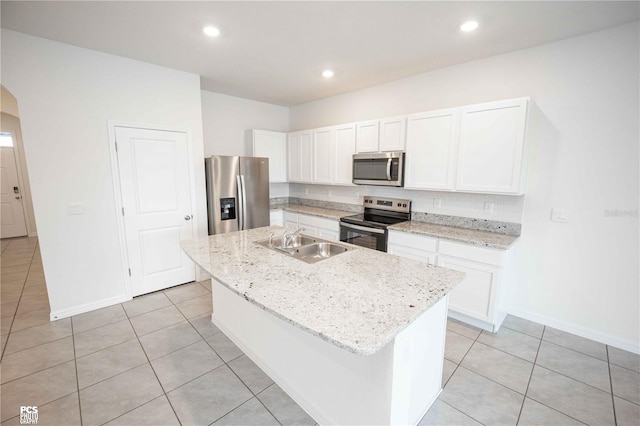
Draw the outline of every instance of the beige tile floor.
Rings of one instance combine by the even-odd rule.
[[[241,425],[316,424],[309,416],[210,322],[211,304],[210,282],[191,283],[136,298],[132,301],[50,323],[48,301],[39,251],[35,239],[2,240],[1,272],[2,332],[1,401],[0,420],[3,425],[19,424],[19,406],[36,405],[39,410],[39,424],[68,425],[108,424],[113,425]],[[448,324],[442,393],[420,425],[495,425],[499,424],[544,425],[638,425],[640,418],[640,356],[534,323],[510,316],[499,333],[494,335],[452,320]]]

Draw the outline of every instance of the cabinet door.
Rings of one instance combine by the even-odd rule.
[[[283,211],[280,209],[274,209],[270,211],[270,226],[283,226],[284,224],[284,218]]]
[[[456,148],[457,142],[457,131],[459,114],[457,109],[449,109],[423,113],[408,116],[407,144],[406,149],[405,187],[419,189],[453,190],[455,185]]]
[[[402,116],[400,117],[393,117],[380,120],[379,125],[380,126],[379,133],[379,151],[405,151],[405,129],[406,117]]]
[[[334,145],[334,137],[335,133],[333,129],[329,128],[322,129],[317,129],[313,131],[313,182],[331,184],[332,182],[333,159]]]
[[[286,211],[284,213],[284,225],[285,227],[291,229],[289,230],[294,230],[298,228],[299,218],[297,213],[293,213]]]
[[[338,231],[321,228],[317,228],[317,236],[320,238],[332,241],[339,241],[339,233]]]
[[[341,184],[352,185],[353,161],[353,155],[356,151],[356,128],[355,124],[348,124],[350,125],[338,126],[335,127],[335,153],[333,177],[334,184]]]
[[[456,189],[463,191],[493,193],[518,194],[523,192],[524,186],[521,177],[525,128],[528,104],[528,98],[495,102],[461,108],[460,142]]]
[[[312,182],[313,178],[313,164],[312,160],[313,154],[313,145],[311,132],[300,133],[299,142],[299,166],[300,182]]]
[[[286,151],[287,139],[285,133],[275,132],[260,130],[253,130],[252,134],[253,138],[253,156],[260,157],[265,157],[269,158],[269,183],[283,182],[287,182],[287,160]]]
[[[461,271],[466,273],[466,277],[455,289],[451,291],[449,301],[449,308],[465,315],[491,323],[493,319],[496,301],[497,288],[500,277],[501,268],[495,266],[447,256],[439,254],[438,259],[438,266]]]
[[[291,182],[299,182],[301,178],[300,177],[300,147],[299,140],[300,138],[298,134],[289,134],[288,137],[287,163],[288,171],[288,180]]]
[[[372,121],[369,121],[357,123],[356,142],[356,149],[358,153],[369,152],[378,152],[379,130],[379,123],[376,119]]]

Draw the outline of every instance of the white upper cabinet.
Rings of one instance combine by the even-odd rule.
[[[379,151],[405,151],[405,133],[406,119],[405,115],[400,117],[395,117],[382,119],[379,123]]]
[[[379,134],[379,124],[378,120],[373,120],[371,121],[361,122],[357,123],[356,142],[356,149],[358,153],[371,152],[378,152]]]
[[[456,148],[459,113],[457,109],[442,110],[410,115],[408,121],[405,167],[405,187],[414,189],[453,190],[455,186]]]
[[[519,195],[524,193],[525,182],[524,149],[528,102],[528,98],[514,99],[410,115],[408,119],[407,144],[405,164],[405,187],[419,189]]]
[[[352,170],[353,172],[352,158],[356,151],[356,124],[345,124],[347,125],[335,126],[335,157],[334,162],[333,183],[337,184],[352,185]]]
[[[470,192],[515,194],[523,194],[525,179],[523,171],[523,155],[528,105],[528,98],[521,98],[464,107],[460,109],[460,136],[456,188],[461,191]]]
[[[333,154],[335,147],[335,130],[332,128],[325,128],[321,129],[314,129],[313,134],[313,183],[320,183],[331,184],[333,181]]]
[[[294,182],[312,182],[312,131],[302,131],[288,134],[288,167],[289,181]]]
[[[269,183],[287,182],[287,135],[284,133],[260,130],[253,130],[252,134],[253,156],[260,157],[265,157],[269,158]]]
[[[399,117],[393,117],[380,120],[374,120],[357,123],[356,142],[356,149],[357,153],[377,152],[398,151],[404,151],[405,147],[405,135],[406,117],[403,116]]]

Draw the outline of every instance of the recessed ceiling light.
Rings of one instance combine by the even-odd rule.
[[[211,26],[207,26],[203,28],[203,31],[207,36],[212,37],[216,37],[220,35],[220,31],[218,28]]]
[[[325,70],[322,72],[322,76],[326,78],[330,78],[334,76],[334,72],[331,70]]]
[[[464,32],[469,32],[473,31],[477,29],[479,25],[477,21],[466,21],[460,25],[460,30]]]

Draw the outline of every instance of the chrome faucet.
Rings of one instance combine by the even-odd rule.
[[[283,248],[287,248],[295,237],[300,234],[300,232],[304,230],[304,228],[297,228],[294,232],[289,235],[287,235],[288,229],[289,231],[288,226],[283,233],[282,238],[282,246]]]

